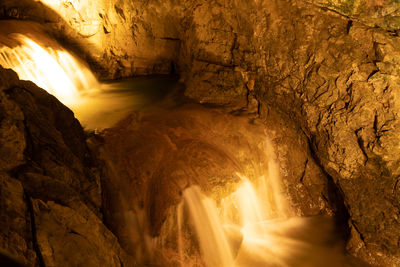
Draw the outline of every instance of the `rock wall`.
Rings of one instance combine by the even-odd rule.
[[[14,72],[0,67],[0,213],[0,248],[28,266],[101,266],[132,266],[131,260],[120,247],[117,238],[103,225],[101,210],[101,185],[99,169],[86,144],[83,130],[71,111],[60,103],[57,99],[30,82],[20,81]]]
[[[2,17],[34,20],[48,23],[49,31],[82,52],[93,65],[105,71],[102,77],[115,77],[137,74],[179,71],[187,87],[185,94],[199,102],[228,106],[232,110],[258,114],[262,119],[276,113],[294,122],[300,135],[306,136],[315,162],[321,166],[337,195],[342,195],[345,206],[350,216],[349,222],[351,234],[347,250],[375,265],[399,266],[400,223],[398,218],[400,196],[398,183],[399,171],[399,74],[398,70],[400,45],[398,34],[399,1],[344,1],[300,1],[273,0],[263,1],[201,1],[117,1],[111,5],[101,2],[87,16],[70,2],[63,6],[58,6],[58,14],[38,2],[26,1],[15,3],[8,0],[1,2]],[[22,208],[19,213],[27,212]]]
[[[395,24],[386,25],[376,22],[372,29],[370,20],[362,14],[337,14],[342,10],[327,8],[326,1],[317,5],[301,1],[265,1],[245,3],[234,1],[199,1],[185,19],[189,22],[186,31],[188,37],[184,43],[186,54],[181,58],[187,67],[184,72],[187,86],[187,95],[201,102],[232,105],[234,109],[239,109],[237,100],[247,96],[247,104],[242,109],[257,110],[261,117],[267,116],[271,109],[278,109],[295,122],[307,137],[315,157],[328,176],[332,178],[339,194],[343,194],[345,204],[350,215],[349,223],[351,234],[348,244],[348,251],[376,265],[399,266],[399,229],[398,157],[399,153],[398,96],[399,88],[397,67],[398,63],[399,43]],[[397,8],[396,2],[386,9]],[[394,16],[387,19],[395,21]],[[379,10],[374,14],[379,17]]]
[[[164,1],[155,0],[149,1],[129,1],[125,0],[111,1],[104,0],[100,1],[81,0],[77,1],[52,1],[44,0],[40,1],[24,0],[19,1],[5,0],[0,2],[0,17],[4,19],[20,19],[40,22],[53,36],[70,49],[73,50],[91,64],[101,78],[114,78],[138,75],[159,73],[166,74],[173,72],[176,64],[180,43],[178,31],[179,27],[179,20],[181,16],[183,7],[178,0]]]

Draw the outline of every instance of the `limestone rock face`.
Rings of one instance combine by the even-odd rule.
[[[136,74],[170,73],[173,69],[173,62],[176,62],[180,43],[178,34],[180,13],[183,7],[178,0],[164,1],[128,1],[124,0],[116,1],[110,1],[106,0],[98,1],[81,0],[77,1],[35,1],[25,0],[19,1],[5,0],[0,3],[0,17],[5,18],[31,20],[39,22],[54,36],[60,39],[62,43],[86,58],[103,78],[114,78]]]
[[[25,264],[35,266],[76,266],[83,263],[88,266],[98,266],[104,263],[108,266],[130,266],[131,262],[119,245],[115,236],[104,226],[100,210],[102,201],[101,196],[100,175],[97,165],[86,144],[83,130],[71,111],[61,104],[58,100],[30,82],[20,81],[13,71],[0,68],[0,106],[1,112],[0,131],[1,143],[0,154],[0,210],[1,216],[0,225],[0,249],[12,255]]]
[[[248,100],[255,98],[259,104],[258,113],[264,118],[274,107],[284,113],[299,126],[308,138],[312,151],[327,174],[333,179],[339,194],[343,194],[346,207],[350,215],[351,234],[348,246],[350,252],[376,265],[399,266],[399,230],[398,157],[399,153],[398,100],[398,84],[397,55],[400,47],[395,24],[398,5],[395,1],[384,7],[375,1],[380,8],[370,10],[377,17],[382,17],[380,12],[388,12],[393,9],[393,14],[386,16],[389,24],[370,18],[363,13],[347,13],[337,8],[337,2],[363,2],[358,1],[324,1],[320,6],[301,1],[269,1],[246,3],[216,1],[192,7],[192,16],[185,19],[191,22],[186,44],[189,52],[183,54],[184,62],[191,62],[183,73],[188,85],[186,94],[201,102],[211,95],[217,104],[235,103],[237,88],[246,88],[248,105],[253,102]],[[238,81],[235,69],[243,78],[236,88],[227,93],[220,83],[225,80]],[[212,40],[225,40],[229,44],[233,38],[235,43],[231,52],[214,44]],[[202,58],[211,74],[204,68],[199,73],[208,78],[198,79],[196,58]],[[323,6],[328,6],[345,16],[331,11]],[[229,16],[236,13],[235,20],[230,20]],[[223,15],[213,17],[213,11]],[[219,23],[225,26],[217,27],[212,23]],[[219,78],[220,73],[226,73],[223,79]],[[378,27],[370,29],[371,22]],[[196,13],[209,14],[201,16],[197,17]],[[218,101],[220,95],[226,102]],[[209,84],[203,87],[201,81]],[[235,62],[231,66],[226,62]]]
[[[314,163],[303,158],[295,163],[306,168],[305,174],[319,170],[313,164],[319,165],[338,196],[342,195],[345,207],[350,216],[349,222],[351,234],[347,250],[375,265],[399,266],[400,207],[399,170],[399,74],[400,47],[398,18],[399,2],[390,0],[370,1],[331,0],[205,1],[96,1],[96,7],[92,8],[87,1],[64,1],[66,5],[47,6],[38,2],[5,0],[0,3],[1,17],[33,20],[47,23],[49,30],[82,53],[92,65],[109,72],[102,73],[103,77],[113,77],[178,70],[187,86],[185,94],[199,102],[228,106],[233,110],[246,110],[265,119],[275,111],[294,123],[296,131],[307,136],[301,142],[308,142]],[[26,137],[24,119],[27,114],[17,110],[1,121],[2,132],[0,139],[9,144],[0,148],[0,155],[12,153],[13,157],[2,157],[1,167],[8,171],[28,161],[22,151],[33,151],[34,147]],[[40,167],[46,171],[34,172],[44,176],[61,176],[51,182],[71,182],[72,192],[84,192],[83,196],[92,202],[90,209],[94,211],[99,199],[97,191],[84,182],[81,175],[72,175],[65,166],[72,164],[79,174],[83,169],[78,165],[83,156],[80,151],[68,152],[69,143],[58,147],[65,165],[57,167],[47,163]],[[313,214],[324,201],[318,201],[317,192],[327,183],[305,179],[298,180],[313,186],[313,200],[309,202]],[[47,145],[63,139],[62,134],[53,134],[38,142]],[[33,162],[43,162],[50,152],[40,152]],[[288,183],[290,190],[307,193],[302,186]],[[35,141],[36,125],[46,123],[29,119]],[[1,107],[7,106],[11,108],[16,105],[2,97]],[[58,197],[46,192],[46,200],[53,201]],[[20,98],[21,108],[30,105]],[[13,78],[1,78],[5,85]],[[23,185],[28,189],[37,183]],[[31,172],[25,171],[23,177],[28,177]],[[283,149],[280,154],[287,156]]]
[[[370,27],[375,27],[377,26],[395,34],[400,28],[400,22],[398,18],[400,14],[400,8],[399,1],[393,0],[376,0],[372,1],[366,0],[306,0],[322,8],[335,11],[361,22]]]

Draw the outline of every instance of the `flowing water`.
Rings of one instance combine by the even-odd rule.
[[[222,199],[218,203],[202,192],[198,186],[189,187],[183,193],[183,202],[179,205],[185,205],[188,211],[187,215],[195,231],[203,260],[208,267],[255,267],[274,266],[278,267],[301,266],[307,267],[330,266],[347,266],[341,248],[333,234],[333,226],[329,219],[321,217],[302,218],[298,217],[290,217],[279,211],[277,204],[273,187],[263,188],[263,184],[269,183],[268,178],[262,177],[255,183],[242,176],[242,181],[236,191],[227,197]],[[181,258],[181,266],[187,266],[186,258]],[[180,222],[184,215],[178,213]],[[179,247],[180,252],[186,249]],[[184,243],[180,241],[180,246]]]
[[[44,34],[30,34],[13,32],[0,37],[0,65],[14,70],[22,80],[29,80],[56,97],[64,104],[70,108],[85,128],[101,130],[110,127],[133,111],[141,110],[154,104],[164,98],[166,94],[177,86],[177,81],[175,77],[165,75],[163,76],[141,77],[100,83],[85,63]],[[34,33],[41,30],[33,28]],[[11,27],[17,28],[12,22]]]
[[[11,68],[19,75],[20,79],[33,81],[36,84],[55,96],[62,102],[67,105],[74,104],[84,94],[88,94],[99,89],[99,84],[94,76],[87,67],[68,52],[60,48],[55,48],[42,46],[37,42],[25,35],[17,33],[9,34],[7,38],[19,44],[13,47],[3,45],[0,49],[0,64],[5,68]]]
[[[88,95],[82,96],[76,101],[68,106],[76,115],[76,116],[85,128],[101,130],[112,126],[132,112],[146,109],[156,105],[161,101],[165,100],[166,96],[172,91],[180,89],[180,85],[177,81],[176,77],[167,75],[156,75],[158,76],[138,77],[128,79],[105,82],[101,83],[98,91]]]
[[[185,189],[182,194],[182,201],[177,207],[176,229],[177,247],[181,266],[188,266],[186,252],[188,250],[183,231],[188,227],[195,233],[202,260],[207,267],[276,266],[342,266],[342,253],[332,237],[332,225],[324,219],[290,217],[290,209],[280,183],[277,165],[271,160],[268,173],[256,179],[250,180],[239,173],[240,182],[235,190],[229,195],[221,199],[212,199],[197,186],[193,185]],[[177,86],[176,78],[166,76],[147,77],[103,83],[99,83],[84,63],[59,45],[47,45],[55,42],[46,40],[47,46],[27,34],[12,33],[0,39],[0,65],[15,70],[21,79],[31,80],[52,94],[74,111],[77,117],[85,127],[93,129],[110,127],[132,111],[143,109],[164,98],[170,90]]]

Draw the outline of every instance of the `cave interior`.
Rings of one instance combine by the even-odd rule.
[[[99,0],[0,0],[0,266],[104,266],[241,267],[400,266],[400,4],[397,0]]]

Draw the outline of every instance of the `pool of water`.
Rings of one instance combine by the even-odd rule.
[[[70,109],[74,112],[76,117],[85,129],[96,130],[100,130],[111,127],[130,113],[135,111],[139,111],[151,108],[166,102],[168,98],[171,103],[171,94],[181,90],[183,85],[179,83],[177,76],[163,75],[147,76],[120,80],[108,81],[101,83],[100,90],[89,95],[83,95],[81,99],[75,103],[68,105]]]

